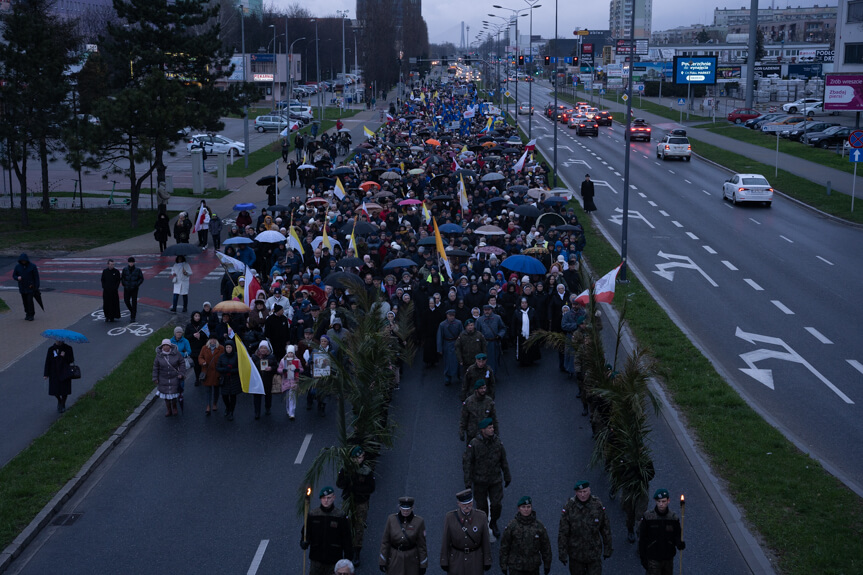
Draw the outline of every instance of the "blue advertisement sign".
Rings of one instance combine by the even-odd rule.
[[[716,85],[717,58],[714,56],[674,56],[674,73],[675,83],[683,85],[688,84],[701,84]]]

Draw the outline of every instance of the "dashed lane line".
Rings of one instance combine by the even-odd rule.
[[[792,240],[788,238],[783,235],[780,235],[780,238],[788,242],[789,243],[794,243],[793,240]]]
[[[819,332],[816,328],[812,327],[805,327],[805,330],[818,340],[823,344],[832,344],[833,342],[825,336]]]
[[[834,264],[828,260],[820,256],[816,256],[816,257],[829,265],[833,266]]]
[[[686,235],[690,237],[691,239],[695,240],[699,240],[698,236],[696,235],[692,232],[686,232]]]
[[[303,460],[310,443],[313,434],[306,434],[297,456],[293,464],[301,464]]]
[[[763,288],[759,285],[753,280],[749,278],[744,278],[744,282],[745,282],[751,286],[754,290],[759,291],[763,291]]]
[[[715,255],[717,252],[711,247],[707,245],[704,245],[703,248],[706,252],[712,255]]]
[[[672,220],[673,225],[674,225],[679,228],[682,228],[683,226],[684,225],[675,220]]]
[[[722,260],[722,264],[726,266],[729,270],[734,271],[738,271],[738,268],[737,268],[730,262],[726,260]]]
[[[664,216],[667,217],[669,217],[669,214],[663,210],[659,210],[659,213]]]
[[[777,300],[771,300],[771,304],[772,303],[780,310],[787,315],[794,315],[794,313],[791,309],[784,305],[781,301]]]

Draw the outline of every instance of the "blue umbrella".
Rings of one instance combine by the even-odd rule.
[[[59,341],[62,341],[66,343],[89,343],[87,337],[80,333],[66,329],[50,329],[42,332],[41,335],[46,338]]]
[[[460,225],[451,223],[447,223],[440,226],[439,228],[440,232],[445,233],[463,233],[464,229]]]
[[[547,273],[545,266],[538,260],[530,256],[522,255],[514,255],[506,258],[500,265],[506,269],[511,271],[530,275]]]
[[[561,197],[557,196],[559,197],[551,197],[544,200],[543,203],[546,205],[564,204],[568,202],[569,201],[565,198]]]
[[[245,244],[249,244],[253,243],[253,240],[247,237],[241,236],[230,238],[221,243],[224,245]]]
[[[413,266],[417,265],[415,261],[405,258],[397,258],[387,263],[383,268],[385,270],[390,270],[398,268],[404,268]]]
[[[256,207],[254,203],[240,203],[233,206],[233,210],[235,211],[252,210]]]

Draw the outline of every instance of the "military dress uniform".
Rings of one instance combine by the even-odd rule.
[[[511,483],[511,475],[505,449],[500,439],[496,434],[486,438],[480,431],[469,443],[463,455],[463,465],[464,479],[466,487],[472,486],[475,499],[475,507],[485,512],[489,511],[488,500],[490,500],[490,523],[496,536],[500,534],[496,525],[502,510],[503,488]],[[482,430],[492,422],[489,418],[479,423]]]
[[[487,388],[486,395],[494,400],[495,395],[494,391],[496,383],[494,371],[487,362],[486,366],[481,369],[475,363],[468,367],[463,378],[462,385],[462,401],[465,401],[473,387],[474,383],[479,380],[485,380]]]
[[[569,562],[570,575],[601,575],[602,569],[601,559],[610,557],[612,553],[612,542],[610,524],[603,505],[598,498],[592,496],[585,502],[581,502],[575,497],[570,498],[563,510],[559,526],[558,543],[560,561]]]
[[[466,515],[457,509],[447,513],[445,518],[440,559],[440,567],[451,575],[482,575],[484,571],[491,567],[493,561],[489,536],[487,515],[482,511],[474,509]],[[462,504],[472,501],[472,493],[469,489],[459,493],[457,497]]]
[[[534,510],[527,518],[517,512],[515,516],[506,527],[500,541],[499,563],[502,571],[511,575],[539,575],[539,568],[544,565],[544,571],[547,575],[551,571],[552,553],[549,536],[545,527],[537,518]],[[521,498],[520,503],[526,499],[530,502],[529,498]]]
[[[406,517],[400,513],[391,514],[388,518],[382,537],[379,558],[379,566],[390,575],[423,575],[428,567],[428,559],[426,537],[426,528],[423,518],[416,515],[412,512]],[[413,507],[414,499],[407,497],[399,498],[400,507],[406,509]]]
[[[341,468],[338,474],[336,486],[343,489],[342,498],[345,502],[349,497],[353,497],[353,512],[350,518],[353,534],[353,560],[356,566],[360,564],[360,555],[363,543],[370,498],[375,491],[376,483],[374,474],[370,466],[366,462],[349,469]],[[361,447],[355,445],[350,454],[352,458],[364,453]]]

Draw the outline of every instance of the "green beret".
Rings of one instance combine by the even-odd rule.
[[[578,480],[575,485],[574,490],[578,490],[590,487],[590,485],[589,481],[585,480]]]
[[[484,385],[488,385],[484,379],[479,379],[474,382],[473,387],[474,389],[478,389]]]
[[[494,424],[492,418],[485,418],[479,422],[478,426],[480,430],[484,429]]]
[[[530,497],[528,496],[522,496],[518,501],[517,506],[527,505],[531,505],[532,501]]]
[[[664,498],[669,498],[669,493],[667,489],[663,488],[660,488],[655,491],[653,498],[656,500]]]
[[[364,449],[360,446],[356,446],[351,449],[350,453],[350,457],[355,458],[353,457],[358,457],[362,455],[364,455]]]
[[[320,490],[319,494],[319,498],[322,498],[328,495],[330,495],[334,493],[334,489],[330,486],[325,486]]]
[[[476,361],[477,360],[484,359],[487,359],[487,354],[483,353],[480,353],[475,356]]]
[[[468,325],[473,324],[475,324],[475,319],[471,318],[467,318],[464,323],[465,327]]]

